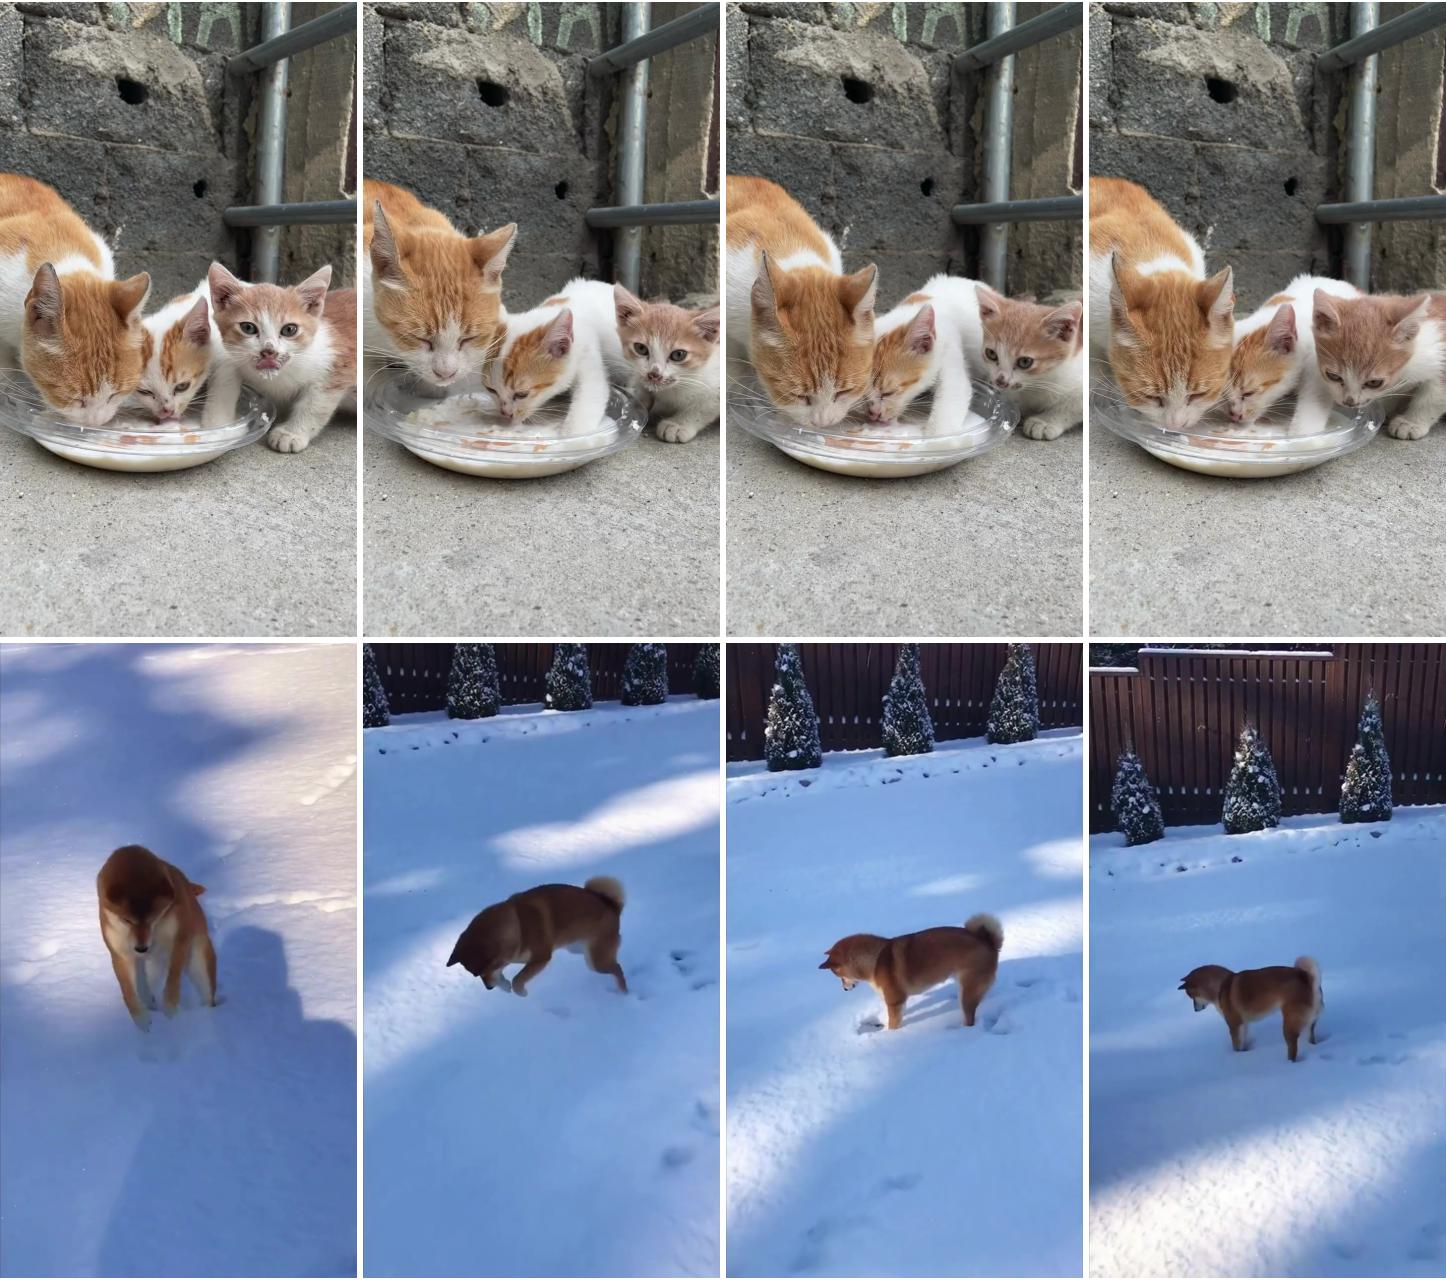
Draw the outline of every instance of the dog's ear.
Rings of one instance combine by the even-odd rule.
[[[455,947],[450,957],[446,963],[446,967],[451,967],[459,962],[460,941]]]
[[[1186,990],[1186,984],[1187,980],[1182,978],[1178,987],[1176,989],[1182,991]]]
[[[826,958],[825,961],[817,967],[821,970],[826,970],[831,968],[831,959]]]

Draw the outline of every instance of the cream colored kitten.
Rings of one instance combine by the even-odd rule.
[[[719,419],[720,309],[717,304],[695,312],[667,303],[644,303],[621,285],[613,286],[617,332],[623,355],[632,368],[632,390],[651,402],[655,433],[660,440],[679,443],[690,441],[704,427]]]
[[[134,397],[134,406],[159,422],[179,422],[185,415],[196,395],[204,388],[214,366],[224,353],[220,333],[210,318],[207,281],[202,281],[194,291],[180,296],[143,320],[145,367]]]

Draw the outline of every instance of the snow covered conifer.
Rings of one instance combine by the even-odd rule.
[[[1035,739],[1039,726],[1039,713],[1034,660],[1029,644],[1013,644],[1008,645],[1008,655],[997,681],[988,717],[986,736],[989,743],[1016,743]]]
[[[801,669],[801,659],[796,645],[781,644],[777,646],[775,680],[771,691],[765,726],[765,753],[769,772],[818,767],[821,763],[821,749],[818,718]]]
[[[1281,790],[1270,753],[1253,726],[1248,724],[1243,728],[1235,755],[1232,771],[1225,790],[1222,820],[1226,834],[1238,834],[1278,827],[1281,814]]]
[[[1379,705],[1372,691],[1367,697],[1360,718],[1357,740],[1350,755],[1342,787],[1340,803],[1340,819],[1345,823],[1387,821],[1391,818],[1393,806],[1391,768],[1384,737]]]
[[[371,645],[364,645],[363,700],[363,727],[381,727],[390,724],[390,713],[386,692],[378,674]]]
[[[556,644],[554,648],[553,662],[545,677],[546,690],[545,705],[550,709],[562,711],[588,710],[593,705],[590,670],[586,646],[581,644]]]
[[[1157,791],[1148,778],[1138,757],[1132,750],[1127,749],[1119,756],[1111,796],[1112,812],[1116,830],[1127,836],[1127,845],[1133,846],[1153,842],[1164,835],[1163,819]]]
[[[497,715],[501,704],[498,673],[494,647],[490,644],[456,644],[448,684],[448,715],[452,718],[472,719]]]
[[[695,692],[700,699],[712,700],[720,698],[721,680],[720,657],[720,646],[715,643],[701,645],[694,664],[694,680]]]
[[[621,703],[628,706],[653,705],[665,702],[668,695],[668,681],[666,647],[663,643],[645,642],[632,645],[627,655],[622,678]]]
[[[882,734],[886,755],[890,757],[928,753],[933,750],[934,734],[920,669],[920,652],[918,644],[906,644],[901,647],[889,689],[883,700]]]

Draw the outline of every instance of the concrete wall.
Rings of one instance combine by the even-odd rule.
[[[838,241],[850,270],[872,261],[880,264],[880,303],[890,306],[939,270],[968,275],[978,270],[976,232],[961,233],[950,221],[951,206],[977,198],[981,158],[978,131],[982,77],[955,75],[952,57],[985,37],[985,6],[977,4],[741,4],[728,5],[728,171],[769,177],[787,188]],[[1082,40],[1078,30],[1017,56],[1013,196],[1061,194],[1069,190],[1070,160],[1078,108]],[[1048,294],[1080,288],[1079,228],[1068,224],[1039,224],[1012,233],[1008,286],[1012,293]],[[1017,18],[1022,22],[1050,5],[1021,4]]]

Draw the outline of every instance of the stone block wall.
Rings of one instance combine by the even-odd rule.
[[[951,66],[956,53],[986,37],[985,5],[944,3],[874,5],[740,3],[727,5],[728,171],[767,177],[786,187],[837,241],[850,271],[872,261],[880,265],[880,305],[892,305],[935,273],[974,274],[977,270],[977,232],[961,232],[950,220],[951,206],[979,198],[981,76],[956,75]],[[1017,55],[1012,194],[1019,198],[1068,192],[1079,101],[1082,41],[1078,30]],[[1045,295],[1081,289],[1079,225],[1052,223],[1012,229],[1008,284],[1009,292]],[[1050,5],[1020,4],[1017,19],[1025,21]]]

